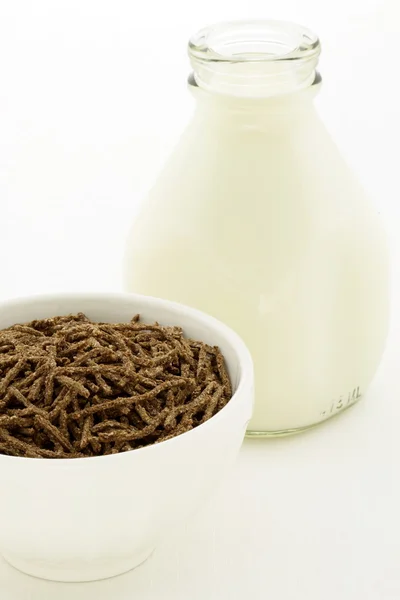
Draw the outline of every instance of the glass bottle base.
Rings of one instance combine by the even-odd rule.
[[[121,575],[139,566],[147,560],[155,549],[153,548],[127,558],[117,558],[114,560],[88,561],[78,560],[74,563],[62,561],[54,564],[50,561],[20,558],[19,556],[13,556],[6,554],[1,556],[7,563],[22,573],[41,579],[52,581],[70,583],[76,583],[97,581],[110,578]]]
[[[340,415],[348,410],[356,404],[361,400],[362,396],[360,396],[353,402],[347,406],[343,407],[340,411],[330,415],[312,424],[297,428],[291,428],[279,430],[269,431],[261,431],[249,429],[246,432],[246,437],[253,438],[271,438],[287,436],[298,434],[312,429],[325,422]]]

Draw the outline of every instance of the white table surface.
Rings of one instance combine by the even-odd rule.
[[[344,414],[307,433],[284,439],[245,442],[235,467],[211,501],[186,528],[164,544],[143,566],[119,578],[91,584],[56,584],[29,578],[0,562],[0,600],[267,600],[399,600],[400,596],[400,292],[399,194],[397,142],[400,130],[393,74],[397,72],[397,40],[375,30],[372,20],[344,22],[343,13],[318,1],[286,2],[286,10],[272,10],[271,15],[308,22],[322,31],[324,42],[324,88],[321,111],[350,161],[380,206],[390,233],[394,275],[392,328],[388,348],[381,367],[366,398]],[[119,290],[123,242],[140,197],[151,182],[190,112],[184,82],[188,68],[183,44],[194,26],[232,15],[228,1],[200,3],[196,20],[176,7],[157,16],[150,3],[141,6],[142,30],[126,8],[96,12],[88,0],[84,10],[57,11],[53,1],[32,5],[22,20],[12,2],[0,21],[0,51],[9,58],[0,64],[0,192],[2,225],[0,236],[0,298],[50,291]],[[264,3],[255,0],[241,10],[265,16]],[[373,85],[381,72],[386,86]],[[355,10],[355,0],[346,0],[343,4]],[[152,80],[148,76],[150,70],[158,75]],[[169,53],[158,51],[167,44]],[[340,24],[346,25],[338,39]]]

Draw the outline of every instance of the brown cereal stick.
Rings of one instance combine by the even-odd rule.
[[[63,435],[59,429],[55,426],[47,419],[40,415],[35,415],[34,419],[34,423],[36,427],[42,429],[54,443],[59,444],[66,450],[70,452],[74,451],[73,447],[69,440]]]

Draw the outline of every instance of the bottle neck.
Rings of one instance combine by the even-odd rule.
[[[282,120],[294,119],[313,109],[313,100],[320,90],[322,83],[321,75],[317,72],[310,87],[288,93],[265,97],[252,97],[234,96],[206,90],[198,85],[192,73],[188,81],[189,90],[197,101],[197,112],[198,116],[209,119],[214,118],[222,122],[229,120],[233,121],[238,125],[245,123],[275,121],[277,125]]]
[[[312,32],[300,26],[278,21],[251,21],[215,25],[202,30],[189,40],[189,54],[193,70],[193,79],[198,87],[208,92],[229,98],[253,101],[272,99],[272,104],[278,98],[309,88],[315,81],[320,48],[319,40]]]

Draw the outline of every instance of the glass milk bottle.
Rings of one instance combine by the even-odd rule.
[[[320,49],[319,39],[310,31],[288,23],[270,21],[221,24],[202,30],[189,41],[189,53],[194,73],[188,84],[197,101],[195,114],[154,187],[131,231],[125,262],[126,287],[131,291],[164,297],[203,309],[233,327],[246,341],[252,353],[256,371],[256,403],[248,434],[277,435],[303,430],[325,420],[355,403],[365,392],[379,364],[386,338],[388,318],[388,273],[386,239],[377,213],[343,159],[313,107],[313,98],[319,90],[321,78],[316,70]]]

